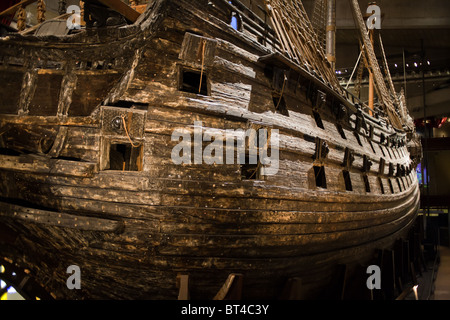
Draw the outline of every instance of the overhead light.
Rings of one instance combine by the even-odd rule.
[[[430,61],[427,61],[427,64],[430,65],[431,64]]]
[[[418,66],[417,62],[414,62],[414,66],[417,67],[418,67]]]
[[[397,66],[399,65],[395,64],[395,68],[399,67]]]

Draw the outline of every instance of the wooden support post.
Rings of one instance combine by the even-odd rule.
[[[395,242],[394,249],[395,273],[395,274],[397,282],[397,287],[400,292],[404,291],[403,290],[403,285],[404,279],[405,277],[403,272],[404,268],[403,267],[404,263],[403,258],[403,251],[402,246],[403,248],[402,240],[398,240]]]
[[[418,216],[415,222],[417,226],[417,230],[419,237],[419,244],[418,242],[419,248],[420,260],[424,269],[424,271],[427,271],[428,269],[424,255],[424,251],[422,245],[424,242],[424,233],[425,235],[424,228],[424,223],[423,216]]]
[[[177,288],[179,288],[178,300],[188,300],[190,299],[189,288],[189,276],[184,274],[178,274],[176,279],[177,283]]]
[[[243,275],[241,274],[237,274],[232,273],[228,277],[224,284],[213,299],[214,300],[240,300],[242,297],[243,279]]]
[[[414,263],[412,260],[410,263],[410,269],[412,281],[414,285],[417,285],[418,284],[417,279]]]
[[[450,205],[447,210],[448,226],[447,224],[448,230],[448,237],[449,241],[448,245],[450,246]]]
[[[410,273],[410,262],[411,264],[409,249],[409,242],[408,240],[404,240],[403,243],[403,259],[404,263],[403,265],[404,269],[403,271],[405,275],[409,275]],[[408,279],[405,281],[406,282]]]
[[[367,272],[367,265],[361,265],[347,265],[345,269],[345,273],[344,278],[342,289],[341,300],[368,300],[373,298],[372,292],[368,289],[367,284],[368,275]]]
[[[420,245],[419,234],[415,228],[417,227],[415,225],[414,227],[411,231],[409,236],[410,250],[410,258],[412,264],[413,262],[416,271],[422,276],[422,272],[421,267],[419,262],[420,254]]]
[[[338,295],[337,299],[342,300],[344,299],[345,289],[346,281],[347,269],[347,265],[345,264],[342,264],[338,265],[338,272],[337,270],[338,276]]]
[[[396,286],[395,282],[396,278],[395,273],[395,269],[394,252],[390,250],[383,250],[383,260],[381,265],[382,275],[381,287],[386,300],[393,300],[395,297]]]

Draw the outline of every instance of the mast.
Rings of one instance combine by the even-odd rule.
[[[326,38],[326,56],[331,65],[333,70],[335,70],[336,59],[335,50],[336,44],[335,46],[336,40],[336,0],[327,0],[327,15]]]
[[[374,83],[374,75],[371,69],[369,68],[368,67],[369,75],[369,94],[368,101],[369,113],[372,117],[373,114],[374,108],[374,90],[375,92]],[[369,37],[372,47],[374,47],[374,28],[369,28]],[[376,5],[376,2],[371,2],[368,4],[369,6]],[[366,25],[368,24],[367,22],[369,21],[370,15],[368,15],[366,21]]]

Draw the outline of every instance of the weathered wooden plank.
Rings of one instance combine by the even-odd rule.
[[[0,195],[50,210],[25,209],[20,211],[20,219],[0,216],[1,223],[21,233],[20,246],[3,248],[6,255],[15,257],[22,264],[31,264],[35,273],[60,297],[77,297],[74,291],[67,293],[65,270],[49,270],[49,265],[56,266],[66,262],[79,263],[83,271],[83,290],[88,297],[132,297],[138,291],[138,297],[176,297],[175,277],[178,272],[186,272],[206,292],[193,291],[193,297],[204,296],[219,289],[230,270],[245,272],[250,297],[275,297],[286,277],[301,276],[306,290],[331,279],[335,261],[353,262],[367,260],[373,248],[389,246],[409,226],[417,208],[418,190],[416,180],[408,186],[408,178],[389,177],[394,187],[402,186],[392,194],[386,186],[383,195],[377,177],[386,183],[388,172],[378,175],[380,157],[394,164],[409,164],[408,155],[391,150],[385,156],[378,145],[381,133],[390,134],[386,128],[374,126],[373,150],[361,130],[361,148],[353,133],[357,116],[343,123],[345,138],[339,135],[329,96],[327,106],[319,110],[324,129],[319,128],[312,113],[314,85],[290,71],[283,96],[290,116],[276,113],[272,92],[282,88],[273,79],[271,67],[257,60],[271,50],[256,42],[260,29],[246,17],[244,23],[252,30],[236,31],[229,26],[229,4],[225,1],[212,1],[213,5],[201,7],[195,1],[152,1],[141,25],[124,27],[103,36],[92,29],[92,36],[75,35],[65,43],[43,43],[37,40],[16,41],[0,49],[1,55],[12,56],[20,46],[27,59],[38,54],[41,60],[77,59],[81,69],[99,59],[115,59],[111,73],[94,70],[73,70],[77,83],[64,73],[69,64],[54,72],[41,68],[47,63],[40,60],[36,78],[28,74],[31,79],[64,77],[61,82],[74,90],[58,103],[58,115],[67,117],[0,116],[0,121],[20,133],[19,137],[32,136],[34,145],[45,126],[51,137],[57,133],[57,125],[67,125],[67,136],[58,160],[32,156],[13,157],[4,155],[0,157]],[[170,139],[174,129],[192,130],[194,120],[201,120],[204,127],[219,132],[229,129],[248,128],[252,122],[266,127],[280,130],[280,160],[278,174],[253,180],[242,179],[239,164],[219,165],[175,165],[171,159],[171,150],[177,142]],[[143,139],[143,171],[97,170],[98,157],[109,157],[107,145],[112,141],[129,142],[125,135],[111,133],[103,142],[101,136],[106,132],[98,107],[105,100],[128,109],[133,103],[140,109],[149,108]],[[199,35],[197,40],[214,41],[216,50],[205,49],[204,69],[209,95],[181,92],[179,86],[181,68],[201,68],[201,41],[182,47],[186,30]],[[122,234],[72,228],[79,217],[123,221]],[[22,112],[51,113],[54,97],[36,96],[29,87],[22,97]],[[355,161],[349,170],[353,191],[346,191],[342,166],[346,147],[355,151]],[[314,165],[325,165],[327,188],[316,187]],[[326,158],[313,160],[317,137],[331,148]],[[52,211],[61,212],[65,228],[47,222]],[[374,162],[370,171],[363,173],[364,156]],[[8,128],[2,127],[0,144],[9,139]],[[97,291],[106,283],[115,283],[106,293]],[[6,154],[15,152],[14,144],[7,144]],[[90,162],[68,161],[63,159],[78,158]],[[8,112],[14,113],[15,108],[8,104]],[[110,50],[100,50],[105,42]],[[85,91],[90,91],[92,96],[85,98]],[[365,175],[371,188],[366,188]],[[34,252],[29,257],[22,252]],[[54,145],[59,149],[62,140]]]
[[[91,117],[72,117],[62,118],[55,116],[20,116],[12,115],[0,114],[0,120],[5,121],[12,124],[29,125],[56,126],[80,126],[85,128],[88,127],[99,127],[99,120],[95,118]]]
[[[336,140],[336,133],[334,136],[330,134],[326,137],[329,138],[331,143],[338,144],[342,145],[342,142],[338,140]],[[347,145],[351,147],[355,146],[352,144],[352,139],[350,139],[351,141],[348,142],[344,141],[344,146]],[[310,127],[312,122],[311,121],[313,120],[309,120],[307,124],[306,122],[303,127],[306,128]],[[367,152],[370,154],[371,152],[373,155],[373,152],[370,146],[368,145],[366,145]],[[307,134],[320,136],[319,132],[315,133],[316,132],[307,132],[309,133]],[[376,158],[372,158],[373,163],[379,160]],[[336,132],[335,126],[334,125],[330,128],[334,129],[334,132]],[[372,170],[375,170],[375,167],[372,167]],[[333,130],[328,130],[331,132],[333,132]],[[349,137],[352,137],[352,135],[349,135]],[[354,135],[353,138],[354,140]]]
[[[290,215],[296,220],[303,220],[302,216],[305,215],[316,218],[319,223],[297,223],[291,222],[287,223],[271,222],[272,221],[263,222],[259,219],[253,219],[247,215],[236,217],[234,221],[230,218],[226,219],[218,219],[202,217],[194,219],[179,218],[173,221],[167,220],[163,221],[160,226],[163,233],[172,235],[175,234],[191,234],[200,233],[206,235],[212,235],[217,234],[217,227],[220,226],[221,233],[224,237],[250,235],[248,236],[267,235],[295,235],[302,236],[306,234],[320,234],[332,232],[337,232],[353,230],[361,228],[369,228],[373,226],[388,223],[403,216],[405,210],[409,209],[413,203],[409,203],[411,205],[399,207],[387,214],[376,217],[371,217],[366,213],[352,215],[356,220],[347,217],[338,223],[334,222],[327,223],[325,220],[331,214],[307,213],[300,212],[296,214],[292,213]],[[370,218],[363,219],[362,216]],[[283,214],[278,212],[276,214]]]
[[[303,188],[282,189],[284,193],[279,193],[280,187],[276,185],[268,186],[254,190],[242,188],[241,183],[232,183],[218,184],[214,182],[189,182],[177,180],[164,180],[150,188],[152,193],[139,193],[102,189],[103,182],[97,184],[97,189],[94,184],[89,187],[52,186],[51,191],[51,197],[76,197],[80,199],[104,201],[116,203],[126,201],[128,203],[154,205],[161,204],[172,206],[176,203],[180,206],[190,206],[196,208],[237,208],[242,209],[297,210],[305,205],[311,210],[325,210],[332,211],[336,210],[349,211],[382,209],[391,204],[385,203],[372,203],[373,199],[378,199],[379,195],[368,194],[364,200],[355,194],[349,194],[345,197],[332,196],[317,198],[321,193],[310,190],[306,196]],[[399,194],[386,200],[403,201],[404,196]],[[39,199],[48,193],[37,191],[35,200]],[[35,183],[37,190],[49,190],[48,187],[40,187]],[[166,190],[164,195],[158,193],[158,188]],[[247,186],[255,186],[253,182],[248,181]],[[182,190],[197,190],[188,192]],[[314,202],[301,202],[306,200]],[[279,199],[284,199],[281,203]],[[299,198],[300,194],[303,201]]]

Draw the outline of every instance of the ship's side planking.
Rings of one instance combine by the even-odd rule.
[[[9,236],[0,237],[3,256],[30,270],[31,275],[56,298],[177,298],[176,277],[178,273],[191,275],[191,298],[212,298],[230,273],[243,273],[245,278],[244,298],[273,298],[279,295],[287,278],[300,277],[313,298],[330,282],[338,264],[367,261],[375,249],[389,247],[409,229],[417,212],[419,195],[414,165],[406,146],[409,136],[386,125],[385,121],[359,113],[353,103],[342,105],[342,97],[325,90],[323,85],[277,58],[268,59],[276,43],[276,37],[261,25],[265,15],[245,19],[246,30],[236,30],[229,25],[229,17],[236,8],[223,1],[180,1],[152,1],[136,25],[108,31],[92,30],[55,42],[30,36],[2,39],[0,77],[3,81],[0,123],[0,223]],[[279,129],[279,167],[276,175],[245,174],[246,165],[239,164],[174,164],[170,154],[178,142],[171,138],[176,129],[194,135],[196,121],[201,121],[203,133],[210,128],[223,133],[231,129]],[[82,273],[82,290],[68,290],[66,268],[73,264],[80,266]]]

